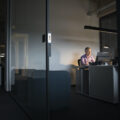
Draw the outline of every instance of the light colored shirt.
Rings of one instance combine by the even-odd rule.
[[[90,61],[92,63],[95,62],[95,60],[93,56],[89,56],[87,57],[85,53],[82,57],[81,55],[81,65],[87,65],[88,62],[88,66]]]

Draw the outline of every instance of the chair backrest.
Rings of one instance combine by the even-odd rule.
[[[78,66],[81,66],[81,59],[78,59]]]

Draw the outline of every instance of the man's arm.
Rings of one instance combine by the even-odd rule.
[[[95,60],[93,56],[92,57],[91,61],[94,62],[95,62]]]

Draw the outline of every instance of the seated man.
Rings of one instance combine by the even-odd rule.
[[[90,65],[88,64],[91,63],[95,62],[95,58],[94,60],[93,56],[91,56],[91,48],[90,47],[86,47],[85,50],[85,54],[81,56],[81,65],[86,66]]]

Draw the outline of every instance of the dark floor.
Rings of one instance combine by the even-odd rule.
[[[11,97],[1,89],[0,90],[0,120],[29,120],[25,114],[23,112],[17,105]]]
[[[75,88],[72,88],[71,98],[70,107],[68,110],[57,111],[52,113],[51,116],[52,120],[120,120],[120,104],[115,105],[110,103],[108,103],[101,101],[97,100],[84,96],[77,94],[76,93]]]
[[[64,110],[60,111],[52,112],[50,115],[51,119],[49,120],[120,120],[120,104],[114,105],[109,103],[105,103],[105,102],[93,99],[83,96],[76,94],[75,90],[76,89],[72,88],[71,95],[70,105],[69,109]],[[21,110],[10,96],[2,90],[0,90],[0,120],[29,120],[22,110]]]

